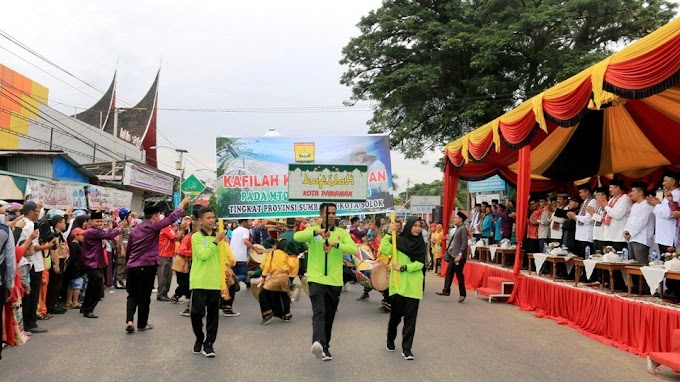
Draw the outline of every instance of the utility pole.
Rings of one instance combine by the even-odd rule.
[[[409,195],[410,179],[407,178],[406,196],[406,200],[404,204],[410,203],[409,202]],[[409,208],[410,210],[410,205]]]

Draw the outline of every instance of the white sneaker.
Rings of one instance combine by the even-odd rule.
[[[312,346],[311,349],[312,354],[318,359],[322,359],[325,355],[323,351],[323,346],[317,341],[315,341]]]

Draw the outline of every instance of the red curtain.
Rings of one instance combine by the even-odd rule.
[[[486,287],[488,278],[491,277],[502,277],[513,281],[515,278],[514,274],[509,270],[487,265],[474,261],[467,261],[464,268],[463,272],[466,283],[466,290],[475,290],[481,287]],[[458,284],[457,277],[454,277],[454,283]]]
[[[513,270],[514,274],[519,274],[522,261],[522,251],[521,244],[525,235],[528,216],[528,206],[531,181],[530,175],[531,171],[531,146],[524,146],[519,151],[519,166],[517,180],[517,186],[516,223],[516,238],[518,243],[515,256],[515,260]]]
[[[605,81],[619,88],[628,89],[641,89],[653,86],[666,80],[675,74],[680,68],[680,34],[676,36],[647,53],[639,57],[623,62],[613,63],[608,66],[604,78]]]
[[[448,232],[448,228],[455,206],[456,197],[459,181],[458,174],[458,170],[454,167],[452,163],[446,160],[444,179],[442,222],[442,226],[444,227],[444,233]],[[442,261],[441,276],[445,276],[446,268],[448,264],[444,261]],[[442,243],[442,247],[445,251],[447,247],[446,239],[447,239],[445,234]]]
[[[643,356],[650,352],[659,352],[670,351],[670,337],[673,330],[680,328],[680,311],[638,302],[631,301],[607,294],[585,290],[533,277],[522,276],[516,279],[513,297],[510,302],[525,310],[535,311],[535,316],[555,319],[558,323],[570,326],[585,335],[606,344]]]

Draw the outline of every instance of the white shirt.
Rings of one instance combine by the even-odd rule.
[[[608,226],[603,223],[604,229],[605,240],[613,242],[625,242],[623,235],[624,228],[630,212],[631,204],[631,199],[627,194],[623,194],[612,208],[608,205],[604,207],[607,215],[611,216],[611,222]]]
[[[575,235],[575,240],[579,241],[588,242],[593,242],[593,234],[594,222],[592,218],[592,215],[588,213],[586,208],[584,216],[576,215],[576,222],[577,220]],[[591,198],[586,207],[591,207],[596,210],[597,204],[594,198]]]
[[[243,240],[250,240],[250,231],[242,226],[236,227],[236,229],[232,231],[232,237],[230,241],[230,246],[237,262],[248,262],[248,249]]]
[[[629,233],[631,237],[629,241],[642,244],[651,247],[653,243],[654,229],[655,224],[654,223],[653,207],[645,200],[641,202],[637,202],[633,204],[630,210],[630,214],[624,227],[624,231]]]
[[[655,217],[655,226],[656,230],[655,237],[656,242],[665,246],[674,246],[676,235],[676,226],[677,220],[671,216],[671,213],[668,200],[664,197],[660,204],[654,205],[653,214]],[[671,191],[674,201],[680,201],[680,189],[676,189]]]
[[[596,213],[590,218],[593,220],[593,241],[605,241],[604,229],[604,225],[602,225],[603,216],[597,212],[599,209],[599,205],[596,209]]]
[[[562,229],[562,225],[566,219],[561,217],[556,217],[553,212],[553,215],[550,222],[550,239],[552,239],[561,240],[562,238],[563,233]],[[564,210],[568,209],[568,205],[563,207],[558,207],[558,209],[560,209]],[[558,228],[559,229],[553,229],[556,224],[557,222]]]
[[[43,256],[42,251],[39,250],[34,252],[32,256],[26,256],[27,260],[34,267],[33,272],[41,272],[45,269],[44,266],[44,260]],[[22,230],[20,237],[19,242],[25,241],[33,232],[35,228],[34,222],[33,222],[27,218],[23,218],[25,224]],[[38,238],[33,240],[34,246],[38,246],[39,242]]]
[[[481,233],[480,228],[480,222],[481,212],[475,212],[472,219],[471,223],[471,227],[473,231],[473,234],[479,234]]]
[[[541,214],[539,222],[538,237],[540,239],[548,239],[550,235],[550,227],[552,214],[546,210],[548,208],[544,208]]]

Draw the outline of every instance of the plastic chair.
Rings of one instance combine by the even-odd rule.
[[[662,365],[671,369],[676,372],[680,371],[680,329],[675,329],[672,334],[671,341],[671,352],[661,352],[649,353],[647,357],[647,369],[650,373],[655,375],[658,367]]]

